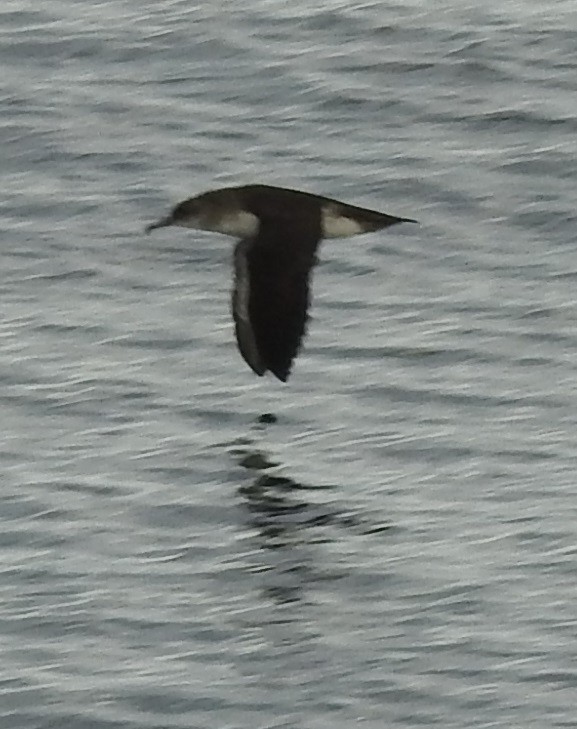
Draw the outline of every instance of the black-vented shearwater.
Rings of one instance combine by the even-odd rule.
[[[243,358],[256,374],[262,376],[269,370],[281,381],[286,382],[305,333],[310,296],[310,279],[320,241],[324,238],[346,237],[381,229],[400,223],[416,221],[350,205],[325,197],[305,192],[277,187],[257,184],[209,191],[178,204],[169,215],[148,226],[145,231],[172,225],[217,232],[240,238],[234,250],[234,286],[232,296],[232,309],[238,346]]]

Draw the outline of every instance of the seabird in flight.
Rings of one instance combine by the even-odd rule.
[[[310,276],[316,261],[316,251],[322,238],[345,237],[381,229],[400,223],[416,221],[358,207],[310,193],[277,187],[256,184],[209,191],[179,203],[169,215],[148,226],[145,232],[171,225],[217,232],[240,238],[234,250],[234,285],[232,297],[232,309],[238,346],[242,356],[254,372],[261,377],[268,371],[286,383],[306,329],[310,299]]]

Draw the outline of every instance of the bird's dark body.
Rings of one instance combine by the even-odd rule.
[[[310,302],[310,280],[319,244],[323,237],[343,237],[376,230],[402,222],[414,221],[347,204],[328,198],[305,192],[263,185],[248,185],[208,192],[180,203],[168,217],[152,225],[148,229],[174,224],[221,232],[242,238],[235,247],[234,260],[235,278],[232,299],[232,307],[237,342],[242,356],[256,374],[261,375],[268,371],[285,383],[305,333]]]

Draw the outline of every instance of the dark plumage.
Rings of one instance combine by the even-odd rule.
[[[220,232],[240,238],[234,253],[234,282],[232,306],[237,342],[242,356],[256,374],[263,375],[268,370],[284,383],[288,379],[293,361],[297,355],[306,329],[307,313],[310,302],[310,276],[316,260],[316,251],[322,237],[346,237],[387,227],[398,223],[415,221],[345,204],[332,199],[304,192],[262,185],[249,185],[211,191],[185,201],[176,206],[170,215],[149,226],[146,231],[170,225],[176,225]]]

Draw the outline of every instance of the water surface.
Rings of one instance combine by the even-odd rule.
[[[0,718],[11,729],[334,727],[573,727],[577,633],[575,425],[577,420],[575,199],[577,83],[577,29],[573,3],[461,3],[253,2],[247,3],[20,1],[0,9],[3,178],[0,323],[1,487]],[[310,335],[288,385],[254,377],[236,352],[229,312],[231,240],[214,235],[170,229],[145,238],[143,228],[178,200],[215,186],[255,181],[297,187],[421,220],[415,225],[323,245],[316,275]],[[262,413],[276,414],[277,423],[258,423]]]

